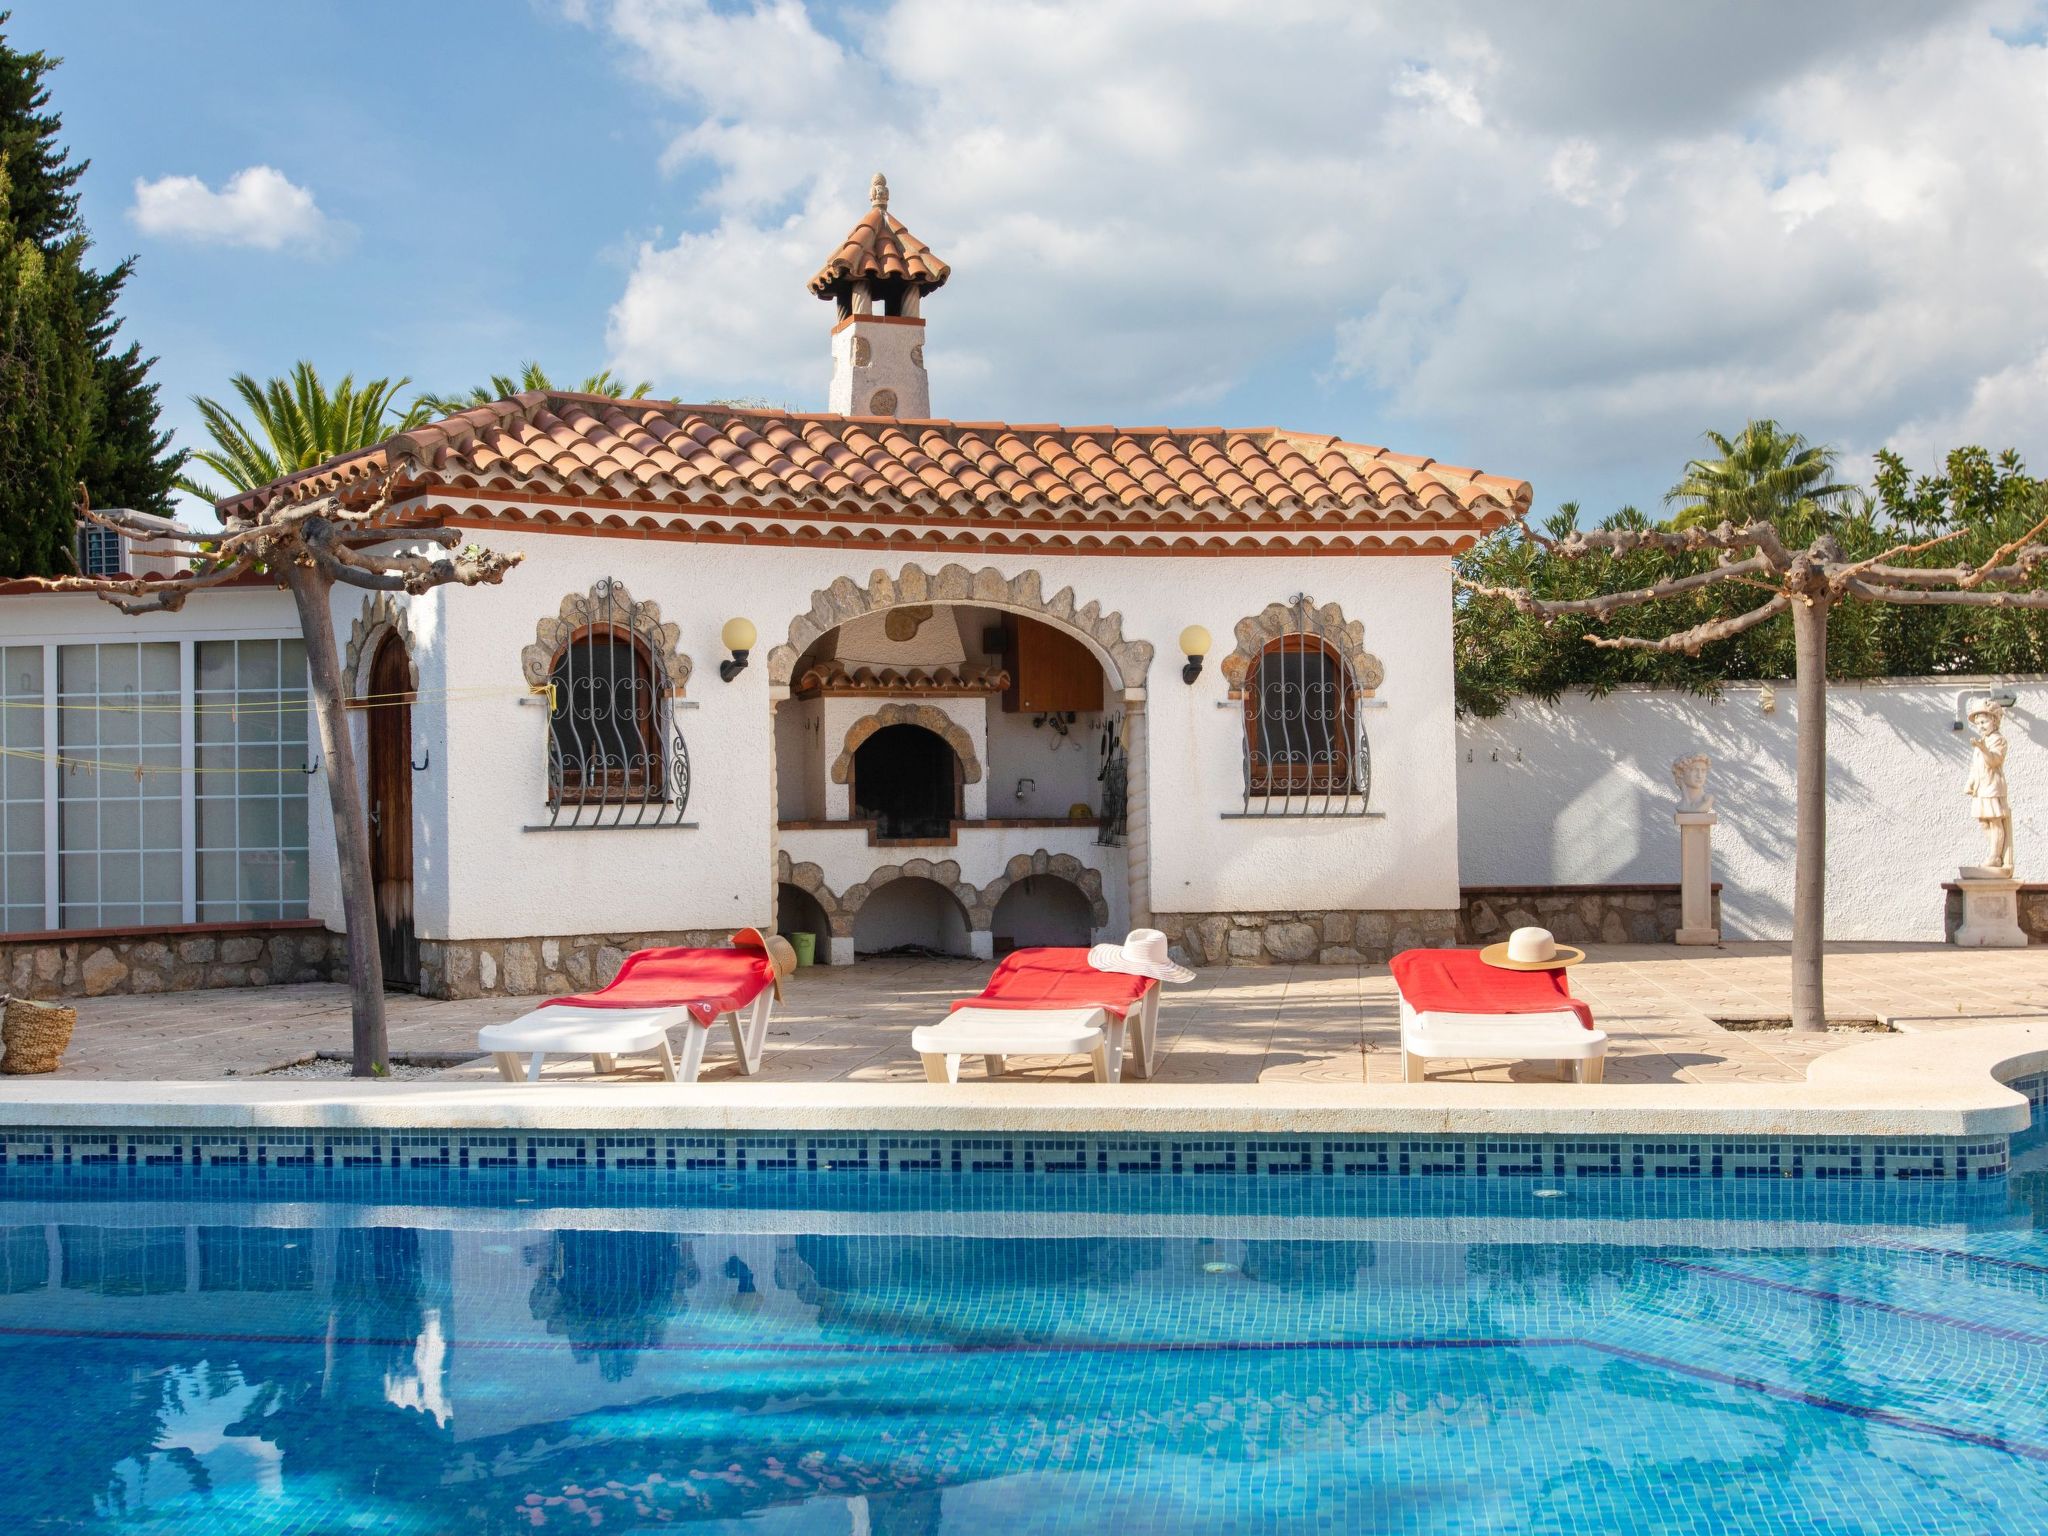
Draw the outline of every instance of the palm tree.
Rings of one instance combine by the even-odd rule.
[[[1836,530],[1860,509],[1862,498],[1856,488],[1835,482],[1836,450],[1811,444],[1800,434],[1783,431],[1774,420],[1756,419],[1748,422],[1733,439],[1713,430],[1703,434],[1719,456],[1689,460],[1680,483],[1667,492],[1665,502],[1685,504],[1672,523],[1675,528],[1713,528],[1726,521],[1740,527],[1753,522],[1771,522],[1789,542],[1802,543]]]
[[[261,383],[247,373],[235,375],[230,385],[247,408],[252,423],[246,423],[220,402],[203,396],[193,400],[216,447],[195,452],[191,458],[227,480],[233,492],[250,490],[356,449],[372,446],[427,419],[419,404],[400,414],[393,401],[410,380],[372,379],[359,388],[350,373],[329,389],[311,362],[300,360],[287,378],[273,378]],[[212,503],[224,494],[181,473],[174,482],[177,489]]]
[[[525,392],[552,389],[557,387],[537,362],[529,361],[523,364],[517,380],[505,375],[492,375],[486,384],[474,386],[465,394],[441,395],[421,393],[414,405],[434,417],[449,415]],[[643,380],[629,388],[607,368],[585,378],[572,392],[616,398],[641,399],[650,394],[653,387],[651,381]]]

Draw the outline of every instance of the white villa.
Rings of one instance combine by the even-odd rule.
[[[290,495],[369,498],[391,480],[394,542],[409,522],[446,522],[525,559],[502,585],[409,598],[337,589],[333,622],[357,700],[384,947],[393,981],[436,995],[574,990],[599,980],[634,946],[713,940],[761,920],[816,935],[821,962],[910,945],[980,956],[1161,926],[1193,962],[1367,958],[1454,938],[1460,886],[1450,556],[1529,506],[1528,484],[1323,436],[1269,429],[1066,426],[934,419],[924,364],[925,307],[950,270],[891,214],[878,177],[871,208],[809,285],[829,309],[830,411],[808,414],[535,392],[478,407],[290,478]],[[260,584],[198,593],[181,613],[130,619],[90,597],[16,592],[0,603],[0,941],[16,990],[147,990],[330,974],[340,910],[291,600]]]

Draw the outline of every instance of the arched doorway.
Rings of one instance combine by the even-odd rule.
[[[1150,801],[1145,699],[1152,644],[1123,635],[1121,614],[1066,587],[1047,594],[1041,573],[947,564],[935,570],[913,565],[871,571],[864,582],[847,575],[819,590],[764,659],[769,682],[777,694],[775,737],[777,797],[774,813],[792,838],[809,838],[817,823],[835,824],[851,814],[819,755],[822,744],[836,739],[834,696],[858,692],[904,701],[993,693],[979,784],[971,771],[964,800],[968,819],[1000,817],[1010,825],[1094,820],[1102,826],[1102,846],[1121,847],[1129,923],[1150,921]],[[878,630],[885,645],[855,650],[844,643],[856,633]],[[795,849],[796,862],[813,857],[808,840]]]
[[[387,987],[416,991],[420,977],[420,960],[413,905],[412,686],[410,665],[403,640],[395,631],[386,633],[374,654],[368,680],[368,809],[371,871],[384,976]]]

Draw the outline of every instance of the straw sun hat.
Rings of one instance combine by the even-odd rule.
[[[783,1000],[782,979],[797,970],[797,958],[795,950],[789,941],[770,929],[747,927],[739,930],[732,935],[730,941],[733,948],[745,950],[761,950],[768,956],[774,968],[772,983],[776,1000]]]
[[[1525,927],[1514,930],[1506,941],[1484,947],[1479,954],[1482,962],[1498,968],[1522,971],[1553,970],[1573,965],[1585,959],[1584,950],[1558,944],[1549,930],[1538,927]]]
[[[1162,931],[1151,929],[1131,930],[1121,945],[1105,943],[1093,946],[1088,953],[1088,965],[1100,971],[1133,974],[1173,982],[1185,982],[1193,979],[1195,972],[1171,960],[1168,940]]]

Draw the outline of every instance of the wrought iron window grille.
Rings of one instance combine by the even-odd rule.
[[[1382,815],[1371,807],[1371,756],[1364,716],[1378,702],[1365,697],[1341,652],[1317,631],[1306,596],[1293,597],[1294,629],[1269,641],[1246,674],[1241,698],[1223,706],[1241,711],[1242,793],[1240,809],[1226,817],[1363,818]]]
[[[692,787],[690,755],[679,717],[691,704],[679,698],[665,666],[661,638],[634,609],[617,580],[607,577],[592,588],[589,618],[563,646],[537,698],[547,709],[547,822],[530,830],[694,827],[686,818]]]

